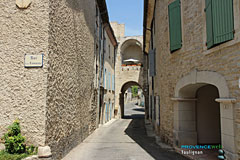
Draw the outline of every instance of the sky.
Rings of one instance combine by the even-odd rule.
[[[113,21],[117,21],[119,23],[124,23],[125,25],[125,36],[129,36],[142,35],[143,33],[143,0],[106,0],[107,4],[109,17],[111,22]]]

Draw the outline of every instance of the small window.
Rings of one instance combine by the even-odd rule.
[[[114,92],[115,88],[115,77],[116,76],[112,75],[112,89]]]
[[[96,4],[96,18],[98,15],[98,6]]]
[[[106,69],[104,69],[103,78],[103,85],[104,89],[106,85],[107,87],[106,83],[108,82],[105,82],[105,77],[107,73]]]
[[[108,46],[109,48],[109,60],[111,58],[110,53],[111,55],[110,49],[110,45]]]
[[[155,61],[156,53],[156,49],[152,50],[150,50],[149,55],[149,76],[154,77],[156,74],[156,64],[155,66],[156,60]]]

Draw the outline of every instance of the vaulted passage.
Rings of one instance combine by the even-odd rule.
[[[204,83],[200,83],[196,84],[190,84],[180,89],[179,94],[183,97],[189,97],[187,98],[177,98],[178,102],[174,109],[175,115],[174,114],[175,122],[175,131],[178,135],[175,143],[180,146],[181,145],[190,144],[194,145],[199,144],[221,144],[221,139],[220,108],[220,104],[215,100],[219,98],[219,92],[216,86]]]
[[[221,138],[220,119],[220,104],[215,101],[215,99],[219,98],[219,95],[218,90],[215,86],[211,85],[207,85],[198,89],[197,91],[196,98],[197,96],[196,114],[197,134],[197,143],[200,144],[221,144]]]
[[[135,107],[133,106],[137,105],[142,107],[139,108],[134,110],[140,110],[144,112],[144,108],[145,100],[144,96],[143,91],[138,83],[133,81],[128,81],[130,82],[127,82],[122,86],[121,91],[119,98],[121,113],[121,118],[129,118],[130,115],[134,117],[134,116],[137,117],[139,116],[142,117],[142,115],[131,113],[127,113],[128,117],[124,116],[126,115],[125,110],[127,104],[131,109],[130,105],[131,106]],[[134,97],[132,91],[131,87],[140,87],[137,90],[137,97]]]

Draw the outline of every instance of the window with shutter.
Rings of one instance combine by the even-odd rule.
[[[104,69],[103,76],[103,86],[105,89],[105,81],[106,69]]]
[[[109,71],[109,83],[108,90],[111,90],[111,73]]]
[[[234,37],[234,26],[233,7],[233,0],[205,0],[206,7],[205,10],[206,14],[207,42],[207,47],[210,48],[216,45],[233,39]]]
[[[206,17],[206,24],[207,30],[206,28],[207,32],[207,47],[209,48],[213,46],[214,45],[213,38],[213,26],[212,19],[213,21],[212,12],[212,0],[205,0],[206,8],[205,7]]]
[[[155,50],[150,50],[149,55],[149,74],[152,78],[153,77],[156,75],[156,70],[155,67],[156,69],[155,65],[156,67],[155,63],[156,61],[155,60],[155,56],[156,50],[154,49]]]
[[[106,83],[105,87],[107,87],[104,89],[108,89],[108,71],[107,70],[105,71],[106,77]]]
[[[180,0],[175,0],[175,1],[171,3],[168,7],[169,17],[169,23],[170,41],[170,51],[172,52],[181,48],[182,46],[182,35],[181,18],[181,4]]]
[[[114,78],[115,78],[113,74],[112,79],[112,89],[114,92],[114,86],[115,88],[114,84],[114,80],[115,82]]]

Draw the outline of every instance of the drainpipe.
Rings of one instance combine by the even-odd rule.
[[[103,60],[101,64],[102,64],[103,74],[103,85],[104,83],[103,88],[103,90],[104,90],[106,86],[105,81],[105,73],[106,75],[105,70],[105,45],[106,37],[105,39],[105,34],[104,30],[105,32],[105,27],[103,27],[102,32],[102,40],[103,38],[102,43],[102,60]],[[102,113],[102,120],[101,124],[105,123],[104,122],[104,110],[103,108],[106,107],[106,103],[105,105],[103,105],[102,111],[101,109]],[[104,104],[104,100],[105,94],[103,91],[103,104]]]
[[[101,41],[102,33],[103,29],[102,28],[102,22],[100,21],[99,25],[100,27],[101,26],[100,28],[99,26],[99,72],[98,85],[98,112],[99,110],[98,116],[99,116],[98,120],[99,120],[98,124],[101,124],[101,109],[102,111],[100,102],[101,96],[101,80],[102,76],[101,78],[102,72],[102,59],[104,63],[104,59],[102,57],[102,39]]]
[[[117,46],[114,46],[114,108],[113,106],[114,110],[114,113],[113,111],[114,115],[114,119],[115,117],[115,107],[116,103],[115,105],[116,99],[115,101],[116,95],[116,91],[115,90],[116,82],[115,84],[116,80],[116,71],[115,73],[116,69],[115,66],[116,68],[116,56]]]
[[[146,120],[149,119],[149,92],[148,73],[148,55],[145,51],[146,45],[146,25],[147,25],[146,23],[148,7],[148,0],[144,0],[144,13],[143,18],[144,16],[143,27],[143,52],[147,60],[147,62],[145,59],[145,65],[146,69],[145,71],[147,76],[146,77],[146,82],[144,90],[146,95],[145,96],[145,118]]]

